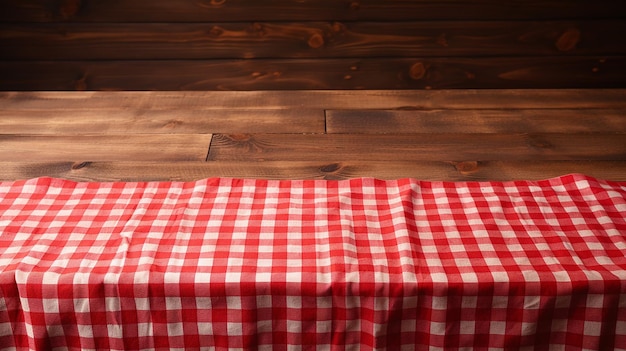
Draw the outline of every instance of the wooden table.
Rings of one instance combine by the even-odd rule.
[[[188,92],[0,92],[0,180],[7,180],[49,176],[80,180],[192,180],[210,177],[230,177],[284,179],[342,179],[365,176],[387,179],[410,177],[428,180],[496,180],[549,178],[569,173],[580,173],[611,180],[626,180],[626,89],[594,89],[590,90],[548,90],[310,91]]]

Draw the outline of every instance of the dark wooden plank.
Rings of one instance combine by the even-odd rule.
[[[331,110],[327,111],[326,129],[328,133],[350,133],[354,134],[363,133],[367,134],[396,133],[402,134],[413,133],[592,133],[626,133],[626,119],[625,110],[621,109],[505,109],[447,110]]]
[[[112,0],[3,0],[0,3],[0,21],[44,22],[52,21],[103,22],[184,22],[229,21],[290,20],[358,20],[473,19],[524,19],[583,18],[623,18],[626,11],[622,0],[510,0],[506,1],[494,0],[416,0],[412,1],[400,0],[286,0],[261,1],[255,0],[177,0],[136,0],[130,1]]]
[[[464,181],[483,180],[539,180],[572,173],[581,173],[604,179],[619,181],[626,181],[626,161],[527,161],[445,162],[430,161],[412,162],[370,162],[350,161],[335,163],[326,163],[307,161],[249,162],[232,162],[224,161],[203,163],[199,162],[21,162],[0,161],[0,180],[6,181],[46,176],[56,177],[80,181],[190,181],[213,177],[255,178],[260,179],[348,179],[358,177],[372,177],[383,179],[414,178],[424,180]]]
[[[211,134],[176,134],[162,135],[149,134],[121,135],[84,135],[70,136],[12,135],[0,134],[0,161],[23,161],[36,162],[73,161],[81,162],[98,161],[203,161],[206,157],[211,138]]]
[[[494,58],[354,59],[253,60],[171,61],[39,61],[28,62],[16,61],[0,61],[0,90],[279,90],[302,89],[430,89],[465,88],[617,88],[626,87],[626,57],[516,57]]]
[[[270,134],[246,134],[234,135],[214,134],[207,160],[234,161],[295,161],[312,160],[326,162],[350,160],[369,161],[390,161],[493,160],[626,160],[626,134],[471,134],[420,134],[386,135],[326,134],[320,135]]]
[[[289,110],[314,110],[387,109],[410,110],[443,109],[564,109],[626,109],[626,89],[518,89],[484,90],[464,89],[460,90],[323,90],[301,91],[137,91],[73,92],[40,91],[32,92],[0,92],[0,111],[64,111],[68,114],[82,113],[81,111],[93,109],[115,114],[125,110],[137,111],[139,115],[153,112],[178,110],[182,111],[191,110],[203,111],[224,110],[236,112],[241,109],[245,111],[268,110],[282,111]]]
[[[27,109],[13,108],[0,103],[0,131],[5,134],[25,134],[66,135],[89,134],[186,134],[237,133],[324,133],[326,127],[323,110],[303,109],[284,109],[280,110],[260,109],[195,109],[182,103],[175,109],[132,108],[115,106],[113,100],[110,106],[98,108],[89,107],[79,108],[68,106],[55,109]]]
[[[238,23],[207,23],[181,24],[171,23],[149,24],[17,24],[0,26],[0,59],[19,60],[75,60],[180,59],[255,58],[384,57],[517,56],[550,55],[615,55],[626,54],[626,46],[621,43],[626,34],[626,21],[620,20],[589,21],[527,22],[498,21],[478,22],[457,21],[419,22],[366,22]]]

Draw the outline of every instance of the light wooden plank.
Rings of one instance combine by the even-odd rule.
[[[0,135],[0,161],[23,161],[36,162],[73,161],[81,162],[98,161],[189,161],[193,160],[204,161],[206,157],[211,138],[211,134],[174,134],[164,135],[135,134],[137,135],[82,135],[72,136],[12,135]]]
[[[178,109],[186,110],[239,109],[249,110],[264,109],[272,110],[297,109],[326,109],[330,110],[371,109],[531,109],[593,109],[597,108],[608,109],[626,108],[626,89],[502,89],[494,90],[457,89],[453,90],[319,90],[297,91],[139,91],[73,92],[51,91],[21,92],[0,92],[0,110],[61,110],[69,112],[75,110],[102,109],[106,111],[130,110],[145,111],[165,110],[170,111]]]
[[[42,109],[24,109],[14,104],[5,109],[0,109],[0,131],[5,134],[42,134],[51,135],[58,134],[65,135],[88,134],[144,134],[148,133],[161,134],[175,133],[180,134],[241,133],[259,132],[264,133],[323,133],[326,127],[323,110],[303,109],[201,109],[189,108],[182,102],[179,108],[170,110],[123,106],[119,107],[113,106],[98,108],[74,107]]]
[[[350,133],[354,134],[363,133],[367,134],[394,133],[402,134],[411,133],[593,133],[626,133],[626,112],[622,109],[501,109],[488,110],[331,110],[326,112],[328,133]]]
[[[401,135],[376,135],[326,134],[322,135],[262,134],[231,135],[215,134],[209,152],[208,160],[269,161],[287,161],[306,160],[327,161],[331,160],[340,161],[354,160],[383,161],[393,160],[400,161],[482,160],[626,160],[626,135],[622,134],[423,134]]]
[[[410,162],[381,161],[373,162],[350,161],[334,163],[327,163],[311,161],[243,162],[222,161],[202,163],[198,162],[26,162],[22,161],[12,162],[0,161],[0,180],[6,181],[47,176],[69,179],[77,181],[191,181],[205,178],[224,177],[266,179],[348,179],[358,177],[372,177],[383,179],[413,178],[424,180],[464,181],[509,180],[539,180],[572,173],[581,173],[607,180],[626,181],[626,161],[490,161],[446,162],[432,161]]]

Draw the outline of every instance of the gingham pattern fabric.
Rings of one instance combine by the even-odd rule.
[[[579,174],[535,182],[425,182],[408,179],[385,181],[371,179],[290,181],[208,179],[195,182],[79,183],[49,178],[0,183],[0,350],[245,350],[451,350],[458,349],[497,350],[528,349],[541,350],[626,350],[626,183],[601,181]]]

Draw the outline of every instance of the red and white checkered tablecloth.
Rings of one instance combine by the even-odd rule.
[[[286,181],[209,179],[193,182],[79,183],[50,178],[0,183],[0,350],[215,350],[236,349],[283,350],[449,350],[453,349],[506,350],[525,348],[537,350],[626,350],[626,183],[606,182],[578,174],[536,182],[425,182],[408,179],[385,181],[371,179]]]

